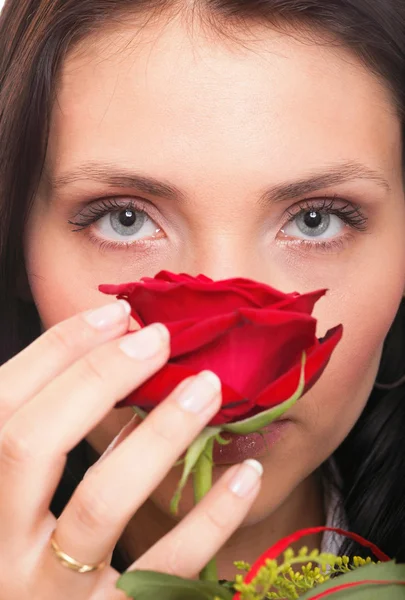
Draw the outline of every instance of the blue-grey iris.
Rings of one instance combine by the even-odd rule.
[[[128,236],[136,234],[143,226],[146,220],[146,214],[141,211],[137,211],[130,209],[126,209],[119,212],[112,212],[110,215],[110,222],[113,229],[121,235],[128,235]]]
[[[330,222],[330,216],[328,213],[324,213],[320,211],[307,211],[297,216],[295,221],[298,228],[302,233],[308,236],[318,236],[324,233],[329,228]]]

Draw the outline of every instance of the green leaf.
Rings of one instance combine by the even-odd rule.
[[[179,502],[180,502],[182,491],[187,482],[192,470],[195,466],[201,455],[204,451],[209,440],[216,437],[220,432],[220,427],[206,427],[190,446],[187,451],[184,461],[183,473],[175,493],[171,502],[170,509],[173,514],[177,514]]]
[[[223,439],[219,433],[214,440],[220,445],[224,446],[230,444],[232,440],[225,440],[224,437]]]
[[[393,561],[374,564],[371,564],[357,568],[351,572],[331,579],[325,583],[317,586],[309,592],[300,597],[300,600],[308,600],[316,598],[322,593],[326,593],[322,598],[331,598],[331,600],[380,600],[384,599],[395,600],[405,600],[405,585],[400,585],[400,582],[405,582],[405,564],[398,564]],[[361,582],[364,581],[378,581],[383,582],[378,585],[371,583],[340,590],[336,588],[347,583]],[[327,590],[331,593],[326,594]]]
[[[256,432],[260,432],[260,430],[269,425],[274,421],[279,418],[296,403],[301,396],[305,388],[305,374],[306,354],[304,351],[302,358],[300,379],[297,389],[291,398],[272,408],[247,419],[240,421],[221,425],[221,429],[232,433],[245,435]]]
[[[212,600],[216,597],[222,600],[232,600],[232,593],[218,583],[184,579],[174,576],[151,571],[146,571],[138,570],[125,573],[117,580],[116,587],[124,591],[129,597],[138,600]]]

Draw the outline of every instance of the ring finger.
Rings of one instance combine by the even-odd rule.
[[[260,480],[264,470],[257,460],[249,459],[243,463],[229,468],[205,497],[178,525],[155,544],[138,560],[129,569],[155,570],[161,572],[188,578],[192,578],[198,574],[242,522],[260,489]],[[200,540],[197,545],[194,540]]]

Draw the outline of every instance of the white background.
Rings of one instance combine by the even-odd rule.
[[[0,0],[0,12],[4,4],[4,0]]]

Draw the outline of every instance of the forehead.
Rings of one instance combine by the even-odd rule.
[[[66,59],[59,78],[57,101],[53,107],[48,159],[49,166],[80,164],[81,161],[102,159],[163,169],[169,177],[175,169],[198,164],[202,172],[215,164],[232,170],[265,168],[268,174],[287,177],[291,168],[310,167],[360,156],[367,158],[371,166],[390,170],[400,142],[400,124],[388,91],[380,81],[347,50],[320,39],[311,41],[297,32],[288,35],[266,28],[242,43],[216,40],[196,28],[191,33],[177,20],[140,28],[135,24],[128,24],[112,32],[103,32],[82,42]]]

